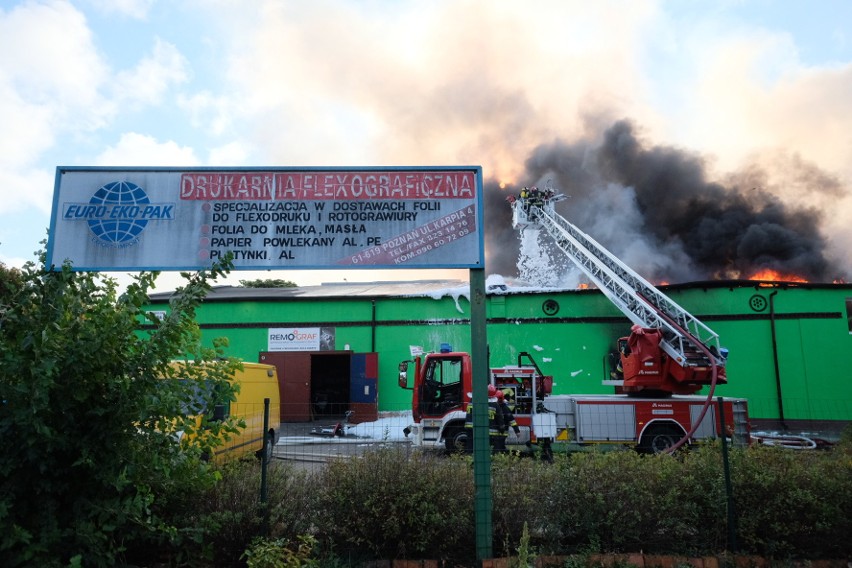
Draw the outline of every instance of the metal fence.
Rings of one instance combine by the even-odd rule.
[[[376,420],[358,422],[356,417],[348,416],[346,407],[341,405],[340,412],[317,413],[306,421],[287,421],[288,405],[283,402],[279,436],[273,452],[273,458],[294,463],[305,469],[316,469],[331,460],[356,457],[371,449],[393,447],[408,451],[412,448],[412,437],[406,434],[406,429],[413,422],[410,410],[403,409],[380,412]],[[802,399],[791,398],[783,400],[784,418],[779,417],[777,399],[748,399],[752,437],[754,443],[771,442],[772,436],[798,437],[807,440],[815,440],[818,444],[835,442],[852,420],[852,400]],[[569,451],[594,447],[633,447],[634,441],[614,439],[611,444],[594,444],[580,445],[568,442],[564,445]],[[529,435],[525,430],[518,438],[511,430],[508,434],[509,447],[526,451]],[[612,429],[610,422],[621,418],[618,414],[609,415],[603,411],[596,420],[602,423],[585,425],[598,430]],[[707,427],[701,426],[699,434],[712,436]],[[740,418],[735,416],[727,416],[728,423],[732,425]],[[442,444],[434,450],[438,453],[444,453]]]
[[[341,414],[331,413],[319,415],[307,421],[291,422],[281,422],[279,437],[273,451],[274,460],[282,460],[295,464],[304,469],[314,469],[322,467],[331,460],[356,458],[368,450],[384,447],[395,447],[408,451],[411,447],[411,440],[405,435],[404,430],[411,422],[411,413],[406,411],[383,412],[377,420],[357,423],[344,410]],[[287,405],[283,404],[282,414],[287,417]]]

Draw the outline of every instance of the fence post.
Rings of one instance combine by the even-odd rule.
[[[735,553],[737,551],[735,506],[733,496],[733,489],[731,480],[727,441],[727,432],[724,408],[724,398],[720,396],[717,398],[721,433],[722,455],[723,461],[725,485],[727,498],[727,513],[728,539],[730,551]]]
[[[264,398],[263,421],[261,459],[260,503],[263,511],[263,535],[268,537],[268,508],[267,503],[268,499],[267,472],[268,465],[271,448],[268,447],[269,441],[267,433],[269,429],[269,420],[270,398]]]
[[[475,536],[477,559],[482,560],[492,557],[493,536],[492,513],[491,450],[489,440],[487,384],[489,384],[489,372],[486,317],[486,293],[484,269],[470,269],[471,339],[472,376],[473,432],[474,506]]]

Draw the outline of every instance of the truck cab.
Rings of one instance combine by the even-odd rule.
[[[449,345],[443,344],[439,353],[428,353],[400,363],[399,386],[412,390],[412,408],[413,424],[406,429],[415,446],[445,448],[449,451],[458,451],[464,448],[471,431],[465,427],[467,409],[472,400],[472,365],[469,353],[452,351]],[[519,439],[512,438],[515,434],[510,432],[510,442],[525,442],[534,437],[530,429],[532,418],[536,413],[543,398],[549,394],[552,386],[552,377],[544,377],[528,353],[522,353],[518,358],[518,365],[489,369],[489,383],[506,393],[512,405],[515,418],[522,431]],[[413,383],[409,385],[410,379],[409,371],[412,363],[414,367]]]
[[[414,445],[439,446],[443,443],[448,450],[455,450],[463,447],[468,434],[464,427],[466,412],[472,396],[472,369],[470,355],[463,352],[453,352],[443,345],[441,353],[431,353],[400,363],[399,387],[412,390],[412,407],[413,423],[407,430],[413,437]],[[414,383],[409,386],[409,366],[414,363]]]

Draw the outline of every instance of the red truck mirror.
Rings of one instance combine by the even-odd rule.
[[[408,365],[411,361],[402,361],[399,365],[399,370],[398,383],[401,388],[408,388],[407,375]]]

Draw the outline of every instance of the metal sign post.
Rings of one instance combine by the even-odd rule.
[[[473,369],[473,429],[475,506],[475,529],[477,558],[481,560],[492,557],[492,527],[491,452],[489,437],[487,387],[488,383],[488,374],[486,316],[486,294],[484,270],[470,270],[471,334],[471,353]]]

